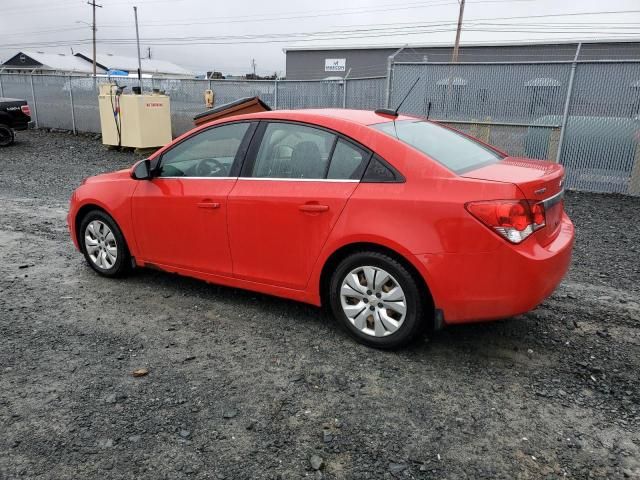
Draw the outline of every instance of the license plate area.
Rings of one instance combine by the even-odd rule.
[[[541,229],[539,238],[542,243],[546,244],[553,240],[560,229],[560,225],[564,208],[564,189],[561,192],[547,199],[542,202],[545,208],[545,214],[546,226],[542,229]]]

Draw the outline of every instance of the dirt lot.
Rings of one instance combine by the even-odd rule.
[[[573,269],[556,293],[532,313],[498,323],[450,328],[407,350],[394,353],[371,350],[350,341],[322,311],[309,306],[142,269],[126,280],[110,281],[95,275],[72,245],[64,225],[68,196],[83,177],[133,164],[134,154],[106,151],[94,138],[33,131],[19,134],[17,144],[0,152],[0,478],[54,479],[163,479],[186,478],[246,479],[493,478],[640,478],[640,198],[569,193],[566,206],[578,229]],[[135,379],[130,373],[141,366],[149,369],[149,375]]]

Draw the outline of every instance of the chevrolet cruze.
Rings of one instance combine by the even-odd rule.
[[[93,270],[109,278],[124,275],[134,267],[151,267],[224,285],[247,289],[327,307],[357,341],[379,348],[397,348],[418,337],[424,331],[446,325],[505,318],[531,310],[552,293],[569,268],[575,230],[563,207],[563,167],[554,163],[507,156],[499,150],[435,122],[386,112],[327,109],[323,110],[271,111],[224,118],[192,130],[129,169],[87,178],[71,197],[68,224],[73,241]]]

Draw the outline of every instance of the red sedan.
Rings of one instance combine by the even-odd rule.
[[[338,322],[360,342],[385,349],[404,345],[429,327],[509,317],[532,309],[552,293],[569,268],[575,230],[563,207],[563,167],[554,163],[510,157],[496,149],[439,124],[417,118],[364,111],[328,110],[272,111],[225,118],[191,130],[130,169],[88,178],[72,195],[68,223],[73,241],[95,272],[110,277],[121,276],[135,266],[150,266],[215,283],[257,291],[318,305],[329,305]]]

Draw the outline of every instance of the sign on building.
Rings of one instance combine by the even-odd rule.
[[[326,58],[325,61],[325,72],[344,72],[346,69],[346,58]]]

